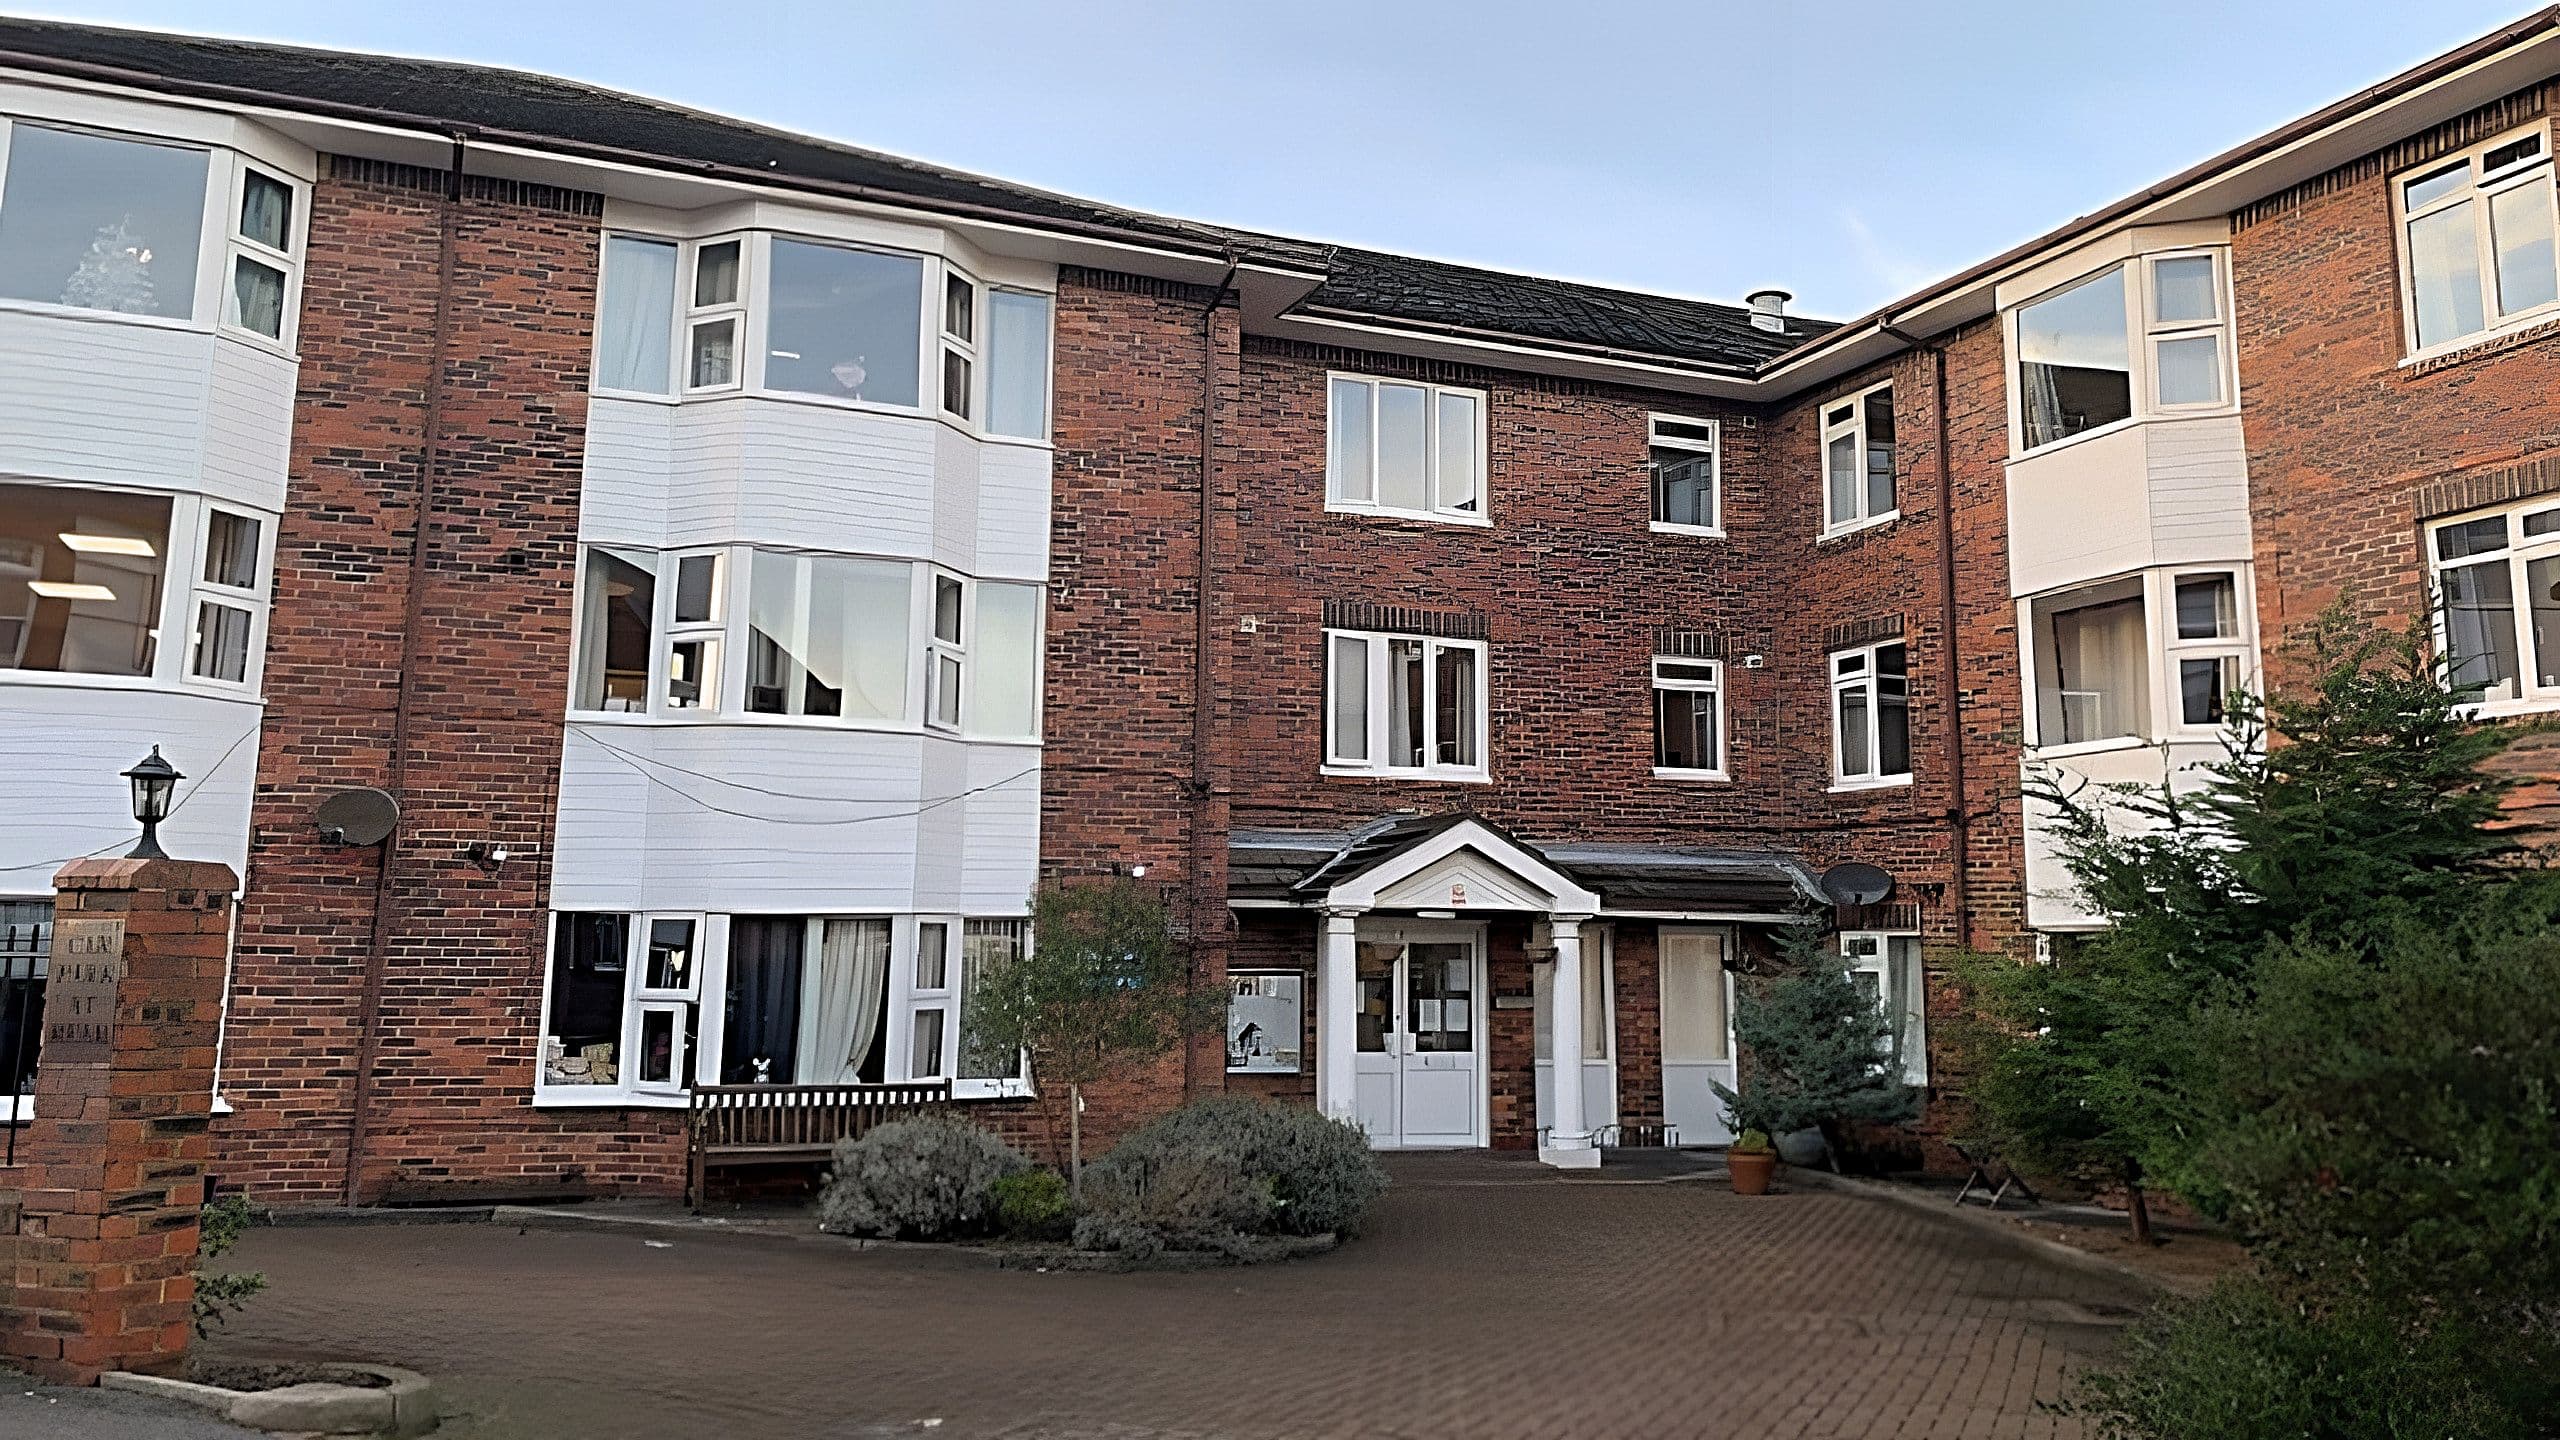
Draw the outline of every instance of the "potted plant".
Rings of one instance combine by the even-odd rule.
[[[1742,1131],[1728,1148],[1726,1156],[1732,1189],[1736,1194],[1750,1196],[1765,1195],[1768,1190],[1779,1158],[1766,1131],[1754,1128]]]

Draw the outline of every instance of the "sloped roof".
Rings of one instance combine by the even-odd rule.
[[[1361,250],[1173,218],[1081,199],[557,77],[489,66],[0,16],[0,67],[39,68],[201,96],[476,134],[491,139],[685,172],[723,171],[776,182],[859,189],[944,212],[986,213],[1085,232],[1099,231],[1236,258],[1266,258],[1327,275],[1310,301],[1328,310],[1572,346],[1747,368],[1831,329],[1830,324],[1791,316],[1783,333],[1754,329],[1747,308]]]
[[[1779,915],[1824,902],[1816,878],[1797,858],[1775,851],[1602,842],[1539,842],[1506,836],[1597,893],[1608,910]],[[1481,819],[1461,812],[1430,816],[1386,816],[1340,832],[1237,828],[1230,835],[1229,894],[1231,900],[1264,904],[1315,905],[1335,887],[1457,824]]]

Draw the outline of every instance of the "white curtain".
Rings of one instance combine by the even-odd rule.
[[[596,379],[604,387],[653,393],[665,392],[668,384],[677,251],[673,244],[616,236],[606,240]]]
[[[839,1084],[856,1082],[860,1063],[873,1044],[885,1005],[891,927],[885,919],[826,920],[809,1002],[804,1006],[799,1051],[802,1058],[800,1084]]]

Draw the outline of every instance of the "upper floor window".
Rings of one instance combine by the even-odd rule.
[[[681,716],[690,711],[904,726],[922,724],[991,740],[1038,737],[1044,591],[1039,584],[968,579],[912,561],[727,548],[675,553],[596,545],[584,551],[572,704],[578,710]],[[743,671],[734,681],[724,677],[722,653],[743,653]]]
[[[2438,639],[2454,690],[2492,710],[2543,708],[2560,703],[2560,502],[2546,496],[2499,512],[2447,520],[2428,527],[2428,552],[2438,611]]]
[[[2398,213],[2408,343],[2414,352],[2426,352],[2539,315],[2560,301],[2560,264],[2556,264],[2553,173],[2546,129],[2538,125],[2523,132],[2511,132],[2395,178],[2394,203]]]
[[[2145,414],[2162,415],[2229,407],[2234,389],[2226,337],[2230,318],[2221,250],[2150,254],[2071,284],[2014,310],[2011,338],[2020,454]]]
[[[1050,298],[1030,292],[989,288],[945,260],[848,244],[752,232],[683,242],[614,233],[604,243],[594,376],[598,390],[669,397],[756,390],[911,411],[934,410],[987,435],[1045,439],[1048,421]]]
[[[1891,387],[1884,383],[1824,405],[1821,414],[1821,438],[1825,476],[1825,532],[1838,532],[1892,519],[1898,514],[1895,472],[1895,431]]]
[[[1654,765],[1657,774],[1719,779],[1725,777],[1722,669],[1720,661],[1657,657],[1652,663],[1656,747]]]
[[[16,119],[0,123],[0,155],[5,155],[5,178],[0,178],[0,298],[219,325],[282,343],[289,332],[301,249],[298,183],[222,151]]]
[[[1484,521],[1484,399],[1483,392],[1335,374],[1329,381],[1327,495],[1330,509],[1480,523]]]
[[[2149,742],[2219,728],[2227,721],[2229,698],[2246,682],[2250,655],[2242,573],[2235,569],[2148,571],[2025,601],[2026,668],[2034,699],[2029,743],[2037,748],[2131,740]]]
[[[1836,652],[1830,657],[1834,739],[1835,789],[1903,783],[1912,778],[1906,646],[1901,641]]]
[[[1717,422],[1654,415],[1649,418],[1649,465],[1652,495],[1651,521],[1654,526],[1688,532],[1722,534]]]
[[[1484,643],[1367,632],[1327,631],[1325,761],[1327,767],[1395,775],[1481,778],[1487,769],[1482,751],[1487,701]]]
[[[174,620],[187,640],[171,663],[191,679],[244,685],[254,682],[267,602],[268,524],[262,518],[192,498],[65,486],[0,483],[0,669],[145,678],[161,673],[163,628]]]

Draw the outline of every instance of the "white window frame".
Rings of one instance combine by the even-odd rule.
[[[969,916],[960,922],[954,959],[952,1014],[949,1019],[952,1085],[955,1099],[1019,1098],[1034,1095],[1031,1057],[1027,1051],[1018,1052],[1015,1073],[1009,1077],[969,1077],[959,1076],[961,1036],[970,997],[967,970],[969,931],[973,926],[999,924],[1019,926],[1022,954],[1029,955],[1033,939],[1027,916]]]
[[[45,922],[47,934],[45,949],[39,953],[31,947],[17,950],[0,949],[0,984],[21,984],[36,979],[35,962],[43,961],[46,967],[45,982],[49,985],[52,947],[51,928],[58,911]],[[0,1125],[14,1124],[35,1118],[32,1090],[0,1091]],[[29,895],[0,892],[0,902],[43,904],[51,908],[57,904],[57,895],[50,893]],[[43,989],[29,984],[26,1002],[38,1006],[35,1023],[29,1027],[31,1033],[40,1031],[42,1020]],[[13,982],[10,978],[22,963],[27,973]],[[32,1070],[27,1078],[32,1085],[35,1077]]]
[[[979,326],[983,338],[993,323],[993,297],[1002,294],[1025,296],[1043,301],[1044,313],[1041,353],[1044,361],[1040,373],[1042,427],[1037,435],[1021,435],[989,429],[994,400],[993,365],[994,356],[990,342],[984,337],[979,344],[980,363],[976,366],[978,399],[977,412],[969,423],[990,443],[1048,445],[1054,432],[1056,407],[1055,364],[1057,321],[1057,294],[1021,286],[988,283],[979,285]]]
[[[1484,390],[1331,370],[1326,377],[1326,509],[1331,512],[1401,518],[1490,528],[1489,398]],[[1378,396],[1381,389],[1391,387],[1419,390],[1424,393],[1425,508],[1392,507],[1377,500],[1380,434]],[[1333,441],[1333,397],[1336,385],[1363,386],[1369,393],[1369,498],[1345,496]],[[1466,509],[1445,504],[1442,470],[1442,397],[1461,397],[1473,402],[1474,508]]]
[[[215,152],[230,155],[228,185],[223,187],[228,200],[221,231],[225,239],[215,312],[223,333],[290,355],[298,347],[298,323],[311,193],[308,185],[279,168],[229,152]],[[244,259],[281,271],[284,278],[280,334],[272,337],[239,323],[233,316],[235,272]],[[287,187],[291,207],[286,230],[286,249],[278,250],[241,232],[242,213],[252,173]]]
[[[691,397],[743,392],[749,384],[751,358],[760,358],[759,337],[750,331],[750,300],[762,280],[756,236],[742,231],[692,240],[681,246],[674,299],[678,310],[672,359],[676,371],[673,395]],[[697,329],[725,322],[732,324],[734,350],[728,380],[696,385],[693,377],[694,337]],[[738,270],[734,294],[728,300],[697,304],[703,251],[732,243],[738,247]]]
[[[186,682],[238,693],[256,694],[262,684],[264,647],[271,608],[272,562],[278,527],[276,518],[245,508],[208,501],[197,508],[198,528],[188,600],[182,675]],[[198,672],[197,665],[203,639],[203,616],[208,605],[247,613],[249,622],[242,678],[234,682]],[[243,588],[208,579],[205,575],[216,515],[230,515],[258,526],[252,586]]]
[[[1650,695],[1653,711],[1654,776],[1661,778],[1691,780],[1724,781],[1730,780],[1729,725],[1729,704],[1725,682],[1725,668],[1721,660],[1659,655],[1652,658]],[[1712,768],[1670,767],[1661,764],[1661,696],[1665,691],[1709,694],[1715,699],[1715,733],[1717,764]],[[1703,667],[1711,671],[1711,678],[1701,679],[1665,675],[1664,666]]]
[[[1890,1021],[1900,1012],[1895,1028],[1902,1042],[1902,1078],[1905,1084],[1924,1087],[1929,1083],[1925,1004],[1926,984],[1919,953],[1910,953],[1905,957],[1924,1002],[1915,1009],[1893,980],[1893,954],[1898,945],[1918,950],[1917,935],[1882,931],[1844,931],[1838,936],[1839,950],[1849,972],[1875,975],[1879,1002]]]
[[[2231,734],[2229,723],[2190,724],[2184,719],[2181,663],[2188,660],[2228,661],[2242,689],[2259,685],[2252,566],[2236,563],[2153,567],[2049,590],[2017,600],[2023,748],[2038,759],[2158,746],[2165,741],[2221,741]],[[2141,600],[2148,687],[2143,733],[2072,742],[2046,742],[2043,733],[2043,660],[2037,613],[2063,598],[2136,579],[2140,582],[2134,598]],[[2179,581],[2224,578],[2233,586],[2234,625],[2232,634],[2188,639],[2177,634],[2176,592]]]
[[[899,1021],[890,1038],[888,1065],[899,1080],[951,1079],[957,1064],[960,975],[965,919],[957,914],[928,913],[909,917],[906,924],[893,934],[891,1011]],[[943,969],[938,986],[921,984],[927,931],[939,926],[943,937]],[[937,1054],[929,1058],[915,1055],[916,1017],[929,1011],[941,1014]],[[894,943],[901,932],[906,943]]]
[[[1647,462],[1649,528],[1652,532],[1721,539],[1726,537],[1722,515],[1721,428],[1718,420],[1661,413],[1648,414]],[[1704,525],[1663,520],[1658,465],[1651,456],[1655,450],[1669,450],[1708,456],[1711,523]],[[1665,424],[1703,428],[1709,437],[1702,440],[1692,436],[1664,433]]]
[[[727,547],[698,547],[659,551],[661,571],[655,594],[652,712],[687,718],[736,712],[743,707],[729,696],[726,660],[728,619],[732,606],[729,592],[731,564]],[[684,563],[696,559],[708,559],[712,566],[710,617],[699,621],[679,621],[675,612]],[[676,650],[685,645],[700,645],[703,659],[697,704],[679,705],[673,695]]]
[[[924,647],[925,658],[923,726],[930,730],[960,734],[966,722],[970,661],[968,644],[976,614],[974,588],[967,578],[927,565],[920,611],[925,636]],[[955,637],[945,638],[939,628],[939,593],[944,580],[957,586],[959,610]],[[946,685],[948,689],[948,718],[944,718]]]
[[[940,303],[934,309],[934,328],[938,341],[936,352],[939,362],[932,368],[940,415],[973,430],[983,424],[985,387],[982,337],[987,322],[986,287],[964,271],[946,262],[941,267]],[[950,299],[955,289],[967,294],[968,333],[964,335],[949,328]],[[966,377],[955,410],[946,372],[951,359],[960,361]]]
[[[1866,466],[1868,459],[1867,400],[1879,392],[1891,392],[1892,382],[1888,380],[1835,396],[1823,403],[1816,412],[1819,440],[1817,468],[1824,512],[1824,528],[1819,538],[1826,540],[1891,523],[1900,518],[1899,430],[1902,418],[1897,407],[1894,470],[1895,506],[1882,512],[1867,513]],[[1859,458],[1858,504],[1860,513],[1843,517],[1832,510],[1829,459],[1833,441],[1844,436],[1849,437]],[[1850,413],[1846,420],[1833,420],[1833,414],[1845,405]]]
[[[1323,631],[1324,708],[1322,717],[1324,761],[1321,772],[1329,775],[1435,779],[1477,782],[1490,780],[1489,644],[1483,641],[1447,639],[1404,632],[1366,631],[1328,628]],[[1423,645],[1424,694],[1422,704],[1425,755],[1438,753],[1438,655],[1452,649],[1473,651],[1477,763],[1465,767],[1428,761],[1420,767],[1386,765],[1382,759],[1388,752],[1391,641],[1411,641]],[[1349,759],[1338,753],[1332,723],[1334,686],[1340,682],[1333,664],[1336,637],[1365,641],[1368,758]]]
[[[2560,299],[2511,312],[2500,309],[2494,238],[2489,212],[2492,197],[2542,181],[2560,210],[2560,182],[2556,182],[2549,121],[2539,120],[2394,173],[2389,180],[2406,364],[2461,350],[2560,316]],[[2466,202],[2476,202],[2473,231],[2484,328],[2424,347],[2419,340],[2414,265],[2408,236],[2412,222]],[[2458,164],[2468,166],[2468,184],[2412,210],[2406,202],[2410,183]],[[2484,167],[2491,153],[2538,134],[2541,148],[2535,158],[2490,172]],[[2554,213],[2555,241],[2560,241],[2560,213]]]
[[[2234,414],[2240,410],[2237,365],[2232,319],[2235,303],[2228,245],[2204,245],[2152,251],[2099,266],[2057,282],[2005,308],[2002,316],[2011,462],[2052,453],[2081,442],[2155,420]],[[2129,389],[2128,416],[2028,447],[2019,335],[2021,315],[2031,307],[2119,271],[2124,274],[2124,321]],[[2157,349],[2163,343],[2207,335],[2216,335],[2220,394],[2216,400],[2169,406],[2159,403]],[[2218,314],[2214,321],[2159,321],[2157,265],[2163,261],[2198,257],[2211,258],[2215,268],[2214,290]]]
[[[2525,520],[2560,510],[2560,495],[2546,494],[2488,509],[2470,511],[2427,522],[2422,535],[2437,655],[2452,655],[2449,621],[2443,601],[2445,571],[2503,563],[2509,571],[2511,637],[2516,644],[2517,670],[2510,695],[2488,695],[2463,707],[2466,713],[2483,718],[2560,710],[2560,686],[2539,684],[2528,577],[2530,564],[2537,560],[2560,559],[2560,528],[2543,535],[2526,535]],[[2449,561],[2439,559],[2438,532],[2491,518],[2504,520],[2507,541],[2503,551],[2487,551]]]
[[[570,907],[547,910],[540,996],[535,1018],[534,1104],[547,1107],[602,1106],[683,1107],[706,1056],[716,1061],[716,1045],[702,1043],[705,1017],[700,1007],[713,946],[713,916],[702,911]],[[620,1015],[616,1034],[615,1079],[611,1084],[571,1085],[548,1082],[542,1049],[548,1044],[560,916],[610,914],[623,916],[627,922]],[[650,988],[646,983],[650,931],[657,920],[680,920],[692,925],[694,952],[688,985],[675,988]],[[643,1083],[636,1077],[643,1012],[674,1013],[673,1082]]]
[[[1832,651],[1826,660],[1830,679],[1827,724],[1830,728],[1833,763],[1832,792],[1889,788],[1912,784],[1916,770],[1917,744],[1907,744],[1915,769],[1889,773],[1882,771],[1880,686],[1876,661],[1882,649],[1897,648],[1904,650],[1904,703],[1907,743],[1913,739],[1910,730],[1910,651],[1907,639],[1899,637]],[[1869,730],[1865,770],[1853,775],[1847,771],[1839,715],[1839,700],[1843,691],[1862,690],[1866,693]],[[1862,661],[1853,671],[1846,664],[1853,659]]]

